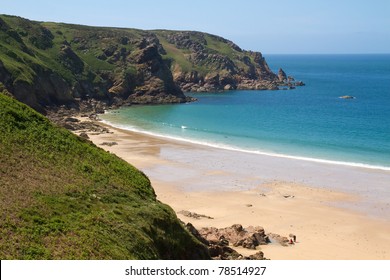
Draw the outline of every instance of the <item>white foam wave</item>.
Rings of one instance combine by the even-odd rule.
[[[295,160],[300,160],[304,161],[320,163],[325,164],[340,165],[345,166],[362,168],[380,170],[386,171],[390,171],[390,167],[387,166],[373,165],[363,163],[340,161],[323,159],[300,156],[295,156],[284,154],[275,153],[255,150],[244,149],[223,144],[216,143],[185,138],[157,133],[144,130],[128,125],[122,125],[110,122],[106,120],[102,120],[102,122],[114,127],[126,130],[143,134],[151,136],[159,137],[172,140],[185,142],[198,145],[202,145],[210,147],[232,151],[240,152],[259,155],[290,159]]]

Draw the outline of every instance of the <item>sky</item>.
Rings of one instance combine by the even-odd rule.
[[[218,35],[233,41],[242,48],[248,50],[259,51],[265,54],[303,54],[390,53],[390,0],[275,0],[226,0],[222,1],[214,0],[137,0],[68,0],[64,1],[46,0],[0,0],[0,14],[15,15],[38,21],[49,21],[101,26],[123,27],[147,29],[195,30]]]

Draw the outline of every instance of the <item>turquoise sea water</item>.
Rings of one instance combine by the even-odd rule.
[[[281,66],[287,74],[305,82],[306,86],[291,90],[267,91],[233,91],[217,93],[190,94],[198,99],[198,102],[178,105],[134,106],[108,112],[100,118],[115,126],[132,130],[214,146],[254,153],[259,153],[298,158],[315,161],[329,161],[336,164],[363,166],[390,170],[390,55],[265,55],[266,60],[275,73]],[[357,98],[347,100],[338,98],[344,95],[350,95]]]

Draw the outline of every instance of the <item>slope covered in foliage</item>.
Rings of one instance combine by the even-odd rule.
[[[185,91],[208,91],[236,89],[276,89],[279,84],[284,83],[271,70],[260,52],[245,51],[231,41],[215,35],[199,32],[158,30],[160,31],[153,31],[158,37],[165,51],[162,55],[170,64],[175,82]]]
[[[147,31],[134,29],[94,27],[60,23],[38,22],[12,16],[0,15],[0,83],[19,100],[40,111],[52,106],[65,105],[77,108],[81,101],[98,100],[100,105],[107,105],[163,103],[174,103],[190,101],[182,91],[206,91],[240,89],[277,89],[279,84],[287,82],[286,77],[279,77],[270,70],[263,56],[258,52],[245,51],[229,40],[210,34],[198,32],[157,30]]]
[[[44,117],[25,105],[0,93],[0,259],[185,259],[208,258],[207,250],[185,230],[170,207],[157,201],[149,180],[145,175],[124,161],[63,129],[53,125]]]
[[[153,34],[138,30],[110,28],[102,28],[54,23],[40,23],[17,17],[5,16],[0,16],[0,82],[19,100],[42,112],[45,107],[60,105],[77,106],[79,100],[97,99],[111,104],[125,101],[131,103],[165,103],[184,102],[188,100],[174,82],[170,71],[160,55],[154,41],[158,39]]]

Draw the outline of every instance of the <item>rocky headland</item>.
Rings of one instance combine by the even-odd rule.
[[[174,80],[184,92],[201,92],[216,91],[240,89],[244,90],[274,90],[279,89],[279,86],[290,84],[296,84],[295,80],[288,80],[287,77],[282,78],[273,73],[261,53],[243,50],[234,43],[221,37],[205,33],[189,31],[180,32],[172,31],[155,31],[158,37],[162,43],[162,47],[171,52],[165,54],[170,65]]]
[[[95,27],[58,23],[38,22],[18,17],[0,15],[0,88],[7,91],[17,99],[43,113],[62,106],[68,109],[72,108],[79,111],[87,110],[100,112],[107,108],[135,104],[184,103],[195,99],[185,96],[183,92],[203,92],[241,89],[266,90],[276,90],[282,86],[291,88],[304,84],[286,75],[282,69],[277,75],[272,72],[261,53],[243,50],[232,42],[221,37],[201,32],[157,30],[148,31],[133,29]]]

